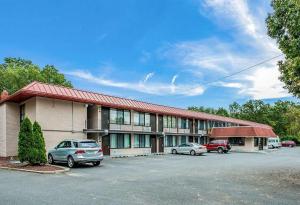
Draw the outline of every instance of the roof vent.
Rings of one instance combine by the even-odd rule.
[[[3,90],[2,94],[1,92],[0,100],[3,100],[9,97],[9,93],[5,90]]]

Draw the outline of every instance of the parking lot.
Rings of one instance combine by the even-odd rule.
[[[100,167],[83,166],[76,168],[65,174],[47,175],[0,170],[0,190],[1,204],[130,204],[246,204],[299,204],[300,198],[300,148],[281,148],[280,150],[270,151],[264,154],[258,153],[236,153],[222,154],[210,153],[205,156],[171,155],[106,159]]]

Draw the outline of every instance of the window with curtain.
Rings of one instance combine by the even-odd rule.
[[[139,113],[139,124],[140,126],[144,126],[145,124],[145,114],[143,113]]]
[[[129,125],[131,124],[131,119],[130,121],[131,116],[130,115],[130,111],[126,110],[124,110],[124,124]]]
[[[128,110],[124,110],[110,109],[110,123],[115,124],[131,124],[130,119],[130,111]]]
[[[173,136],[165,136],[165,146],[168,147],[173,147]]]
[[[112,123],[116,124],[117,122],[117,110],[113,109],[110,109],[110,123]]]
[[[110,134],[110,148],[115,149],[121,149],[128,148],[132,147],[129,145],[131,145],[130,134]]]
[[[176,117],[170,116],[163,116],[163,127],[166,128],[176,128]]]
[[[134,147],[137,148],[146,148],[150,147],[150,135],[136,134],[134,136]]]
[[[146,113],[145,116],[145,126],[150,126],[150,114]]]
[[[187,143],[187,136],[181,136],[181,144]]]
[[[135,112],[134,115],[134,125],[139,126],[150,126],[150,114],[148,113],[143,113]]]

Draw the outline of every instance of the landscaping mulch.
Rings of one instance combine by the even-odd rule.
[[[27,163],[13,163],[7,159],[3,158],[0,158],[0,167],[5,167],[18,169],[22,169],[30,171],[40,171],[42,172],[47,171],[45,172],[52,171],[60,171],[64,170],[64,168],[56,166],[48,165],[49,164],[41,165],[36,165],[36,166],[25,164]]]

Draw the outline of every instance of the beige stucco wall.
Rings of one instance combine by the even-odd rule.
[[[19,105],[15,103],[5,103],[1,105],[0,106],[0,156],[3,157],[11,156],[15,156],[17,155],[18,135],[20,126],[19,119]]]
[[[36,114],[37,112],[36,119],[40,124],[43,130],[54,131],[59,131],[82,132],[86,127],[87,114],[87,110],[85,104],[67,101],[38,97],[36,100]]]
[[[16,156],[17,154],[18,140],[18,136],[20,128],[19,109],[19,104],[13,103],[7,103],[6,118],[6,152],[7,156]]]
[[[30,99],[21,103],[21,104],[25,104],[25,116],[29,118],[32,122],[33,123],[36,119],[36,98],[34,97],[35,98],[30,98]]]
[[[67,139],[86,139],[86,134],[82,132],[76,132],[74,133],[70,132],[52,131],[43,131],[44,139],[45,139],[46,149],[48,151],[56,146],[60,142]]]
[[[45,140],[47,151],[55,146],[61,141],[65,139],[86,139],[87,137],[83,131],[86,127],[87,113],[87,109],[85,104],[75,102],[60,100],[38,97],[36,99],[36,119],[40,124],[42,128]]]
[[[246,138],[245,139],[245,144],[244,146],[240,146],[232,145],[232,149],[230,150],[235,151],[247,152],[251,152],[255,151],[254,142],[254,137],[248,138],[250,137]]]
[[[0,105],[0,157],[5,157],[6,155],[6,105],[5,103]]]

